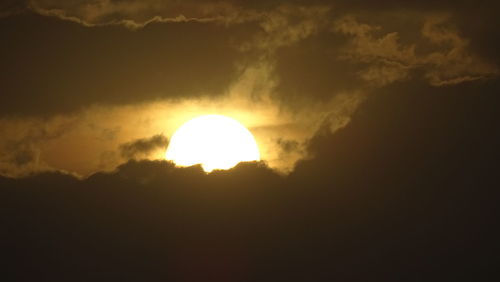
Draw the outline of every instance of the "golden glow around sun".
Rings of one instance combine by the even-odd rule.
[[[260,160],[260,153],[256,142],[250,131],[234,119],[220,115],[205,115],[190,120],[183,124],[174,134],[171,139],[165,155],[166,159],[172,161],[179,166],[189,166],[197,164],[201,164],[203,168],[206,172],[210,172],[215,169],[230,169],[240,162]]]

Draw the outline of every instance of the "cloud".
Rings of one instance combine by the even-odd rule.
[[[76,122],[76,119],[69,117],[54,117],[49,124],[42,120],[33,119],[11,120],[0,120],[0,131],[2,138],[0,141],[0,174],[8,176],[19,176],[47,170],[53,170],[53,168],[45,162],[41,156],[43,151],[42,146],[45,143],[59,138],[65,135]]]
[[[449,26],[449,16],[443,15],[435,15],[424,17],[421,30],[422,38],[412,44],[406,45],[399,42],[400,32],[391,32],[377,35],[383,31],[381,26],[370,25],[362,23],[352,16],[347,16],[336,21],[333,28],[334,32],[345,34],[351,38],[342,56],[345,59],[364,64],[366,67],[358,73],[361,78],[376,85],[381,86],[395,82],[409,79],[411,74],[418,70],[422,71],[431,85],[437,86],[457,84],[468,81],[489,79],[498,75],[498,67],[469,52],[467,40],[461,37],[458,32]],[[436,51],[421,51],[427,48]]]
[[[144,1],[132,0],[126,1],[104,0],[92,1],[91,3],[78,1],[40,0],[29,0],[29,8],[40,15],[56,17],[63,20],[75,22],[83,25],[89,27],[113,25],[121,25],[131,29],[137,29],[142,28],[151,23],[176,23],[183,22],[214,23],[229,24],[227,23],[245,21],[245,19],[251,15],[246,14],[242,14],[240,10],[229,2],[223,1],[166,1],[152,0]]]
[[[319,32],[329,21],[329,17],[330,7],[326,6],[309,6],[287,5],[281,5],[272,10],[265,12],[261,12],[257,18],[261,31],[254,36],[251,41],[245,43],[240,47],[242,51],[249,51],[255,49],[271,53],[275,52],[279,47],[285,47],[307,38]]]
[[[261,163],[244,163],[230,170],[206,175],[200,167],[177,168],[167,161],[128,161],[112,172],[98,173],[81,180],[59,173],[46,173],[20,179],[0,178],[0,197],[3,201],[0,219],[4,227],[1,244],[7,275],[23,280],[72,280],[76,277],[96,281],[119,280],[126,275],[129,281],[202,279],[240,281],[256,277],[261,281],[275,281],[279,278],[288,281],[330,281],[342,277],[343,281],[378,280],[395,282],[408,275],[428,281],[455,280],[481,273],[496,278],[496,268],[490,264],[497,256],[490,248],[497,243],[498,233],[494,229],[498,212],[496,181],[497,145],[500,140],[491,121],[497,119],[498,83],[480,88],[483,99],[478,100],[476,92],[432,87],[420,82],[402,92],[399,85],[387,86],[395,88],[369,97],[347,126],[332,135],[328,130],[314,137],[306,148],[315,153],[315,158],[301,161],[296,170],[286,177],[277,174]],[[459,102],[450,104],[450,98],[459,96]]]
[[[411,6],[403,18],[397,16],[403,12],[394,8],[384,10],[390,1],[367,12],[356,3],[346,10],[347,3],[341,2],[338,7],[325,2],[285,4],[279,2],[246,4],[237,1],[232,3],[206,1],[199,3],[180,1],[94,1],[89,3],[78,1],[32,1],[32,6],[49,11],[64,11],[65,15],[94,24],[104,24],[129,19],[140,24],[158,15],[175,18],[182,14],[186,19],[203,15],[228,15],[232,24],[206,24],[199,22],[152,24],[132,32],[117,27],[105,26],[88,30],[67,22],[26,14],[8,19],[11,29],[1,31],[0,39],[11,44],[0,51],[0,60],[12,71],[1,74],[0,81],[6,94],[0,97],[0,116],[48,115],[78,111],[92,105],[123,105],[160,100],[224,95],[245,70],[245,66],[251,68],[263,60],[274,69],[271,74],[276,87],[273,96],[279,103],[301,105],[305,99],[326,101],[341,92],[368,92],[373,88],[416,78],[420,74],[433,85],[448,85],[466,81],[484,80],[497,76],[498,70],[495,64],[469,46],[475,44],[461,34],[464,25],[460,16],[446,18],[440,14]],[[22,40],[15,30],[24,30]],[[449,39],[437,42],[436,36]],[[40,46],[35,51],[28,46]],[[418,30],[413,30],[413,25],[418,25]],[[29,21],[30,28],[23,27]]]
[[[148,138],[143,138],[122,144],[119,148],[121,156],[126,159],[133,159],[143,156],[141,157],[147,156],[153,152],[157,150],[161,150],[165,151],[169,143],[168,138],[161,134],[157,134]]]
[[[472,54],[468,51],[468,40],[462,38],[456,30],[447,25],[449,16],[434,16],[427,19],[422,29],[422,35],[434,44],[448,47],[445,51],[439,52],[433,52],[427,55],[422,61],[435,67],[425,75],[431,84],[437,86],[455,84],[468,81],[487,79],[498,76],[499,72],[498,67],[491,63],[487,62],[476,55]]]
[[[372,81],[380,85],[384,85],[407,78],[409,71],[416,61],[414,45],[406,46],[402,46],[398,41],[398,32],[393,32],[389,33],[379,38],[375,38],[372,34],[376,31],[380,30],[381,26],[372,26],[360,23],[353,16],[348,16],[337,21],[334,26],[334,31],[342,33],[353,37],[346,50],[345,58],[355,60],[369,65],[367,68],[359,73],[362,78],[367,81]]]
[[[0,97],[0,117],[49,117],[53,115],[73,113],[95,105],[124,105],[171,98],[173,99],[223,95],[229,84],[239,76],[235,65],[240,53],[230,43],[231,37],[239,31],[230,28],[210,26],[202,24],[153,25],[135,32],[115,27],[104,27],[93,29],[83,28],[79,25],[27,13],[21,15],[4,19],[6,28],[0,30],[0,40],[10,44],[0,46],[0,58],[5,68],[11,70],[0,75],[1,92],[9,93]],[[35,44],[39,48],[32,48]]]

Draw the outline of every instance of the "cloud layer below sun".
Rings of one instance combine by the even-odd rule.
[[[282,173],[289,173],[299,160],[311,157],[307,149],[309,142],[326,124],[331,133],[347,125],[352,115],[369,95],[391,85],[418,81],[436,87],[452,87],[461,83],[486,81],[498,76],[497,62],[477,42],[481,42],[476,33],[461,29],[469,20],[462,11],[411,6],[404,9],[389,5],[369,11],[340,1],[336,4],[320,1],[312,3],[248,3],[228,1],[95,1],[90,4],[79,1],[31,0],[27,6],[14,5],[2,7],[0,37],[13,49],[2,49],[1,59],[11,71],[0,77],[4,94],[0,99],[0,175],[18,176],[41,170],[60,170],[84,176],[103,170],[110,170],[130,159],[162,159],[171,134],[186,120],[202,114],[223,114],[237,119],[253,133],[260,147],[263,160],[272,168]],[[36,50],[30,48],[35,43],[39,44]]]

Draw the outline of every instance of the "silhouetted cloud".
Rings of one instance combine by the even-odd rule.
[[[420,83],[413,83],[410,91],[400,91],[408,85],[395,85],[381,90],[366,101],[347,126],[333,134],[328,130],[321,131],[306,145],[314,158],[302,161],[290,175],[283,177],[259,162],[240,164],[231,170],[205,174],[200,166],[179,169],[167,161],[128,161],[110,173],[97,173],[83,180],[59,173],[46,173],[20,179],[0,178],[0,198],[4,201],[0,220],[4,226],[0,242],[5,269],[4,275],[14,281],[36,280],[40,281],[85,279],[95,281],[119,281],[126,277],[129,281],[193,279],[197,280],[322,281],[363,281],[367,280],[400,281],[415,277],[426,281],[461,280],[477,277],[477,273],[492,279],[497,279],[495,264],[498,233],[495,228],[498,196],[496,171],[500,138],[492,121],[497,121],[498,81],[481,86],[482,99],[478,100],[472,84],[461,87],[464,92],[457,93],[457,87],[438,88]]]
[[[133,159],[142,156],[146,155],[146,156],[154,151],[159,150],[166,150],[169,142],[168,138],[161,134],[159,134],[148,138],[144,138],[140,139],[120,145],[120,153],[123,158],[128,159]]]

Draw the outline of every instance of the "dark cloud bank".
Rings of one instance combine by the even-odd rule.
[[[498,173],[498,81],[442,89],[416,84],[409,88],[396,84],[372,97],[359,109],[348,126],[333,135],[327,130],[318,133],[308,146],[315,158],[300,163],[293,173],[286,177],[279,176],[261,164],[242,164],[231,170],[205,175],[199,167],[180,169],[165,162],[129,161],[112,173],[97,173],[84,180],[56,173],[41,174],[21,179],[0,178],[2,204],[0,241],[3,281],[496,281],[498,250]]]

